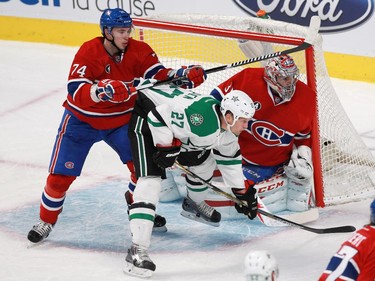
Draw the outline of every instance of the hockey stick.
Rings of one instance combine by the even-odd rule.
[[[301,51],[306,49],[312,46],[317,37],[320,26],[320,20],[319,16],[313,16],[310,21],[310,25],[306,36],[304,42],[297,46],[292,48],[260,56],[254,58],[250,58],[245,60],[232,63],[204,70],[206,74],[214,73],[220,71],[245,65],[254,63],[262,61],[282,55],[289,54]],[[187,78],[183,76],[172,79],[158,81],[156,80],[150,80],[150,83],[143,84],[134,88],[138,91],[139,90],[146,89],[152,87],[175,82],[180,81]]]
[[[288,225],[292,226],[311,232],[318,234],[337,233],[341,233],[352,232],[357,229],[353,226],[341,226],[329,228],[314,228],[303,225],[283,218],[265,211],[261,209],[258,209],[258,213],[265,216]],[[214,191],[219,194],[231,200],[239,205],[247,206],[246,202],[240,200],[236,197],[222,190],[194,173],[176,161],[175,165],[187,174],[197,179],[208,186]]]

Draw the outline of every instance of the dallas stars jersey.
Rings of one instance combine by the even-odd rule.
[[[170,86],[165,86],[141,91],[157,106],[147,114],[147,120],[153,139],[154,144],[167,146],[171,144],[174,138],[178,138],[182,143],[181,152],[196,151],[205,151],[211,149],[216,151],[214,156],[227,186],[232,186],[243,187],[243,179],[241,161],[242,157],[239,151],[238,137],[229,131],[221,130],[220,121],[219,101],[210,96],[202,95],[190,90],[186,90]]]
[[[172,143],[173,137],[178,138],[182,143],[182,151],[212,149],[223,143],[232,143],[237,147],[238,138],[230,132],[221,129],[220,124],[219,101],[209,96],[202,95],[191,90],[185,90],[171,86],[167,86],[162,88],[150,89],[143,91],[155,104],[156,108],[149,113],[147,120],[154,139],[155,144],[167,145]]]

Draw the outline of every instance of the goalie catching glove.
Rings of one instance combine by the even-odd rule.
[[[158,151],[154,154],[153,159],[154,161],[159,167],[164,169],[173,166],[180,152],[181,142],[181,141],[177,139],[173,139],[173,141],[171,145],[167,146],[162,146],[158,144],[157,143],[156,147]]]
[[[235,207],[238,213],[242,213],[246,215],[252,220],[257,216],[258,204],[257,196],[256,194],[256,190],[254,187],[254,183],[251,181],[246,180],[245,183],[246,188],[244,189],[232,188],[232,191],[235,196],[240,200],[246,202],[247,205],[240,205],[236,203]]]
[[[288,178],[297,182],[303,183],[309,181],[313,174],[313,170],[311,162],[311,149],[308,147],[303,145],[293,149],[293,152],[288,166],[284,166],[284,171]]]
[[[134,87],[129,87],[123,82],[119,80],[104,79],[104,80],[99,81],[97,85],[92,88],[91,94],[91,98],[96,102],[104,101],[108,101],[114,103],[120,103],[128,101],[131,95],[137,91]]]
[[[203,68],[199,65],[192,65],[188,66],[183,66],[179,69],[171,71],[170,77],[175,78],[184,77],[184,78],[175,82],[176,85],[181,87],[190,89],[193,88],[197,87],[203,83],[206,80],[207,76]]]

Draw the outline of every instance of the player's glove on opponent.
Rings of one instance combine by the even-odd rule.
[[[123,82],[119,80],[104,79],[98,82],[96,89],[91,94],[92,99],[97,102],[104,101],[109,101],[115,103],[120,103],[128,101],[131,95],[137,91],[134,87],[129,87]]]
[[[164,169],[173,166],[173,165],[179,154],[180,153],[181,141],[177,139],[173,139],[173,141],[171,145],[167,146],[156,145],[157,151],[153,156],[154,161],[159,167]]]
[[[235,207],[238,213],[242,213],[246,215],[252,220],[257,216],[258,204],[256,192],[256,189],[254,188],[254,184],[250,184],[247,180],[245,183],[246,188],[244,189],[232,188],[233,193],[239,200],[247,202],[247,206],[243,205],[235,204]]]
[[[184,79],[176,81],[175,84],[184,88],[188,88],[189,89],[197,87],[203,83],[206,80],[207,76],[203,68],[199,65],[191,65],[189,66],[183,66],[179,69],[175,70],[174,75],[171,77],[176,78],[181,77],[185,77]]]

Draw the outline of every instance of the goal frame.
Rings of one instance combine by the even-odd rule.
[[[133,19],[133,21],[135,26],[140,29],[140,40],[143,40],[142,32],[142,28],[147,28],[159,30],[175,31],[185,33],[224,37],[233,39],[250,40],[259,41],[282,44],[294,46],[300,45],[304,40],[304,38],[288,36],[282,36],[270,34],[259,33],[248,31],[242,31],[226,29],[195,25],[175,23],[171,22],[156,20],[137,18]],[[319,127],[318,124],[318,114],[316,109],[314,118],[312,131],[311,135],[312,139],[312,158],[314,169],[314,179],[315,205],[318,207],[324,207],[323,176],[320,149]],[[301,52],[305,52],[306,70],[307,85],[317,92],[317,84],[315,68],[314,51],[314,47],[312,46]],[[318,101],[316,98],[316,104]]]

